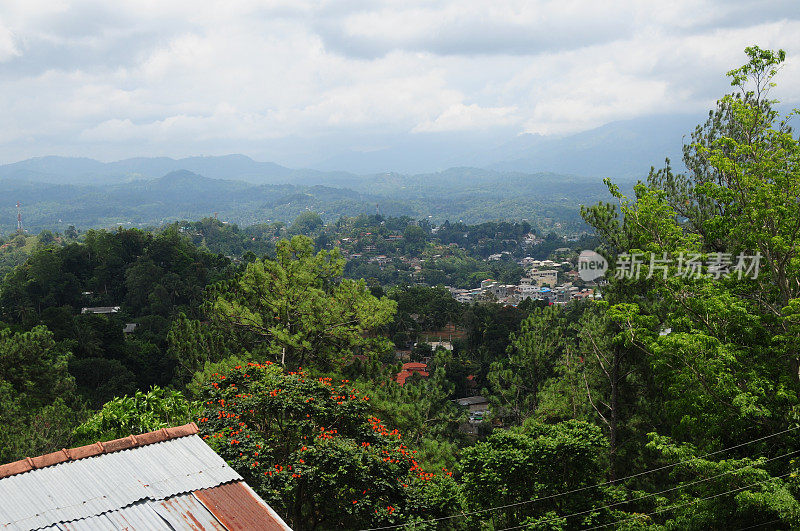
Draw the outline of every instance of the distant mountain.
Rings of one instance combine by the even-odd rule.
[[[142,178],[102,185],[57,184],[0,178],[0,196],[9,199],[0,204],[0,235],[14,230],[16,222],[16,201],[22,201],[24,227],[33,233],[46,229],[62,232],[71,224],[79,228],[110,228],[118,225],[138,227],[157,226],[173,221],[194,220],[216,215],[223,220],[245,225],[274,221],[290,222],[303,212],[316,210],[329,222],[343,216],[378,213],[389,216],[408,216],[414,219],[426,218],[438,223],[445,220],[475,222],[491,220],[527,219],[541,230],[577,231],[584,227],[579,215],[579,205],[609,199],[606,189],[598,179],[546,173],[528,174],[471,168],[453,168],[443,172],[414,175],[392,173],[338,178],[336,186],[321,184],[254,184],[239,180],[209,178],[186,170],[174,171],[155,179]]]
[[[390,172],[405,174],[428,174],[456,167],[486,168],[503,172],[574,174],[588,177],[643,178],[652,165],[661,166],[667,156],[679,167],[682,146],[687,136],[704,117],[700,115],[672,115],[649,117],[611,123],[588,131],[559,137],[528,134],[517,135],[508,130],[493,133],[479,132],[408,133],[401,135],[375,135],[369,138],[340,139],[327,147],[309,143],[306,155],[295,155],[294,160],[307,169],[294,169],[272,162],[261,162],[244,155],[200,156],[177,159],[166,157],[147,158],[141,157],[106,163],[90,159],[47,156],[0,166],[0,180],[9,179],[61,184],[98,185],[120,183],[138,179],[154,179],[173,171],[186,170],[211,178],[243,181],[255,184],[278,184],[348,186],[359,181],[358,176]],[[359,151],[353,145],[365,146]]]
[[[259,162],[243,155],[228,155],[224,156],[203,156],[175,159],[165,157],[149,158],[141,157],[106,163],[91,159],[50,156],[35,158],[0,166],[0,180],[19,180],[57,184],[100,185],[119,183],[137,179],[152,179],[174,171],[186,170],[211,178],[246,181],[255,184],[310,184],[350,176],[342,172],[323,172],[316,170],[290,169],[271,162]]]
[[[584,132],[562,136],[548,136],[500,131],[493,135],[482,133],[412,133],[390,137],[378,137],[371,141],[379,147],[361,151],[343,148],[316,159],[306,159],[306,165],[321,170],[345,170],[360,174],[392,171],[415,174],[435,172],[458,166],[466,166],[527,173],[551,172],[596,177],[631,178],[646,176],[650,167],[663,165],[665,157],[670,157],[676,165],[680,164],[681,149],[685,138],[706,117],[700,114],[653,116],[615,122]]]
[[[677,168],[681,163],[682,147],[696,124],[702,121],[702,117],[688,115],[651,117],[611,123],[592,130],[560,138],[551,138],[538,135],[522,135],[473,161],[478,165],[502,171],[537,172],[555,172],[602,177],[623,178],[646,177],[650,167],[663,165],[665,158],[669,157]]]
[[[246,225],[271,220],[290,222],[302,211],[316,210],[328,221],[339,216],[379,212],[386,215],[405,215],[437,221],[464,219],[473,222],[497,219],[530,219],[544,231],[559,226],[582,227],[578,206],[610,198],[599,177],[609,176],[628,190],[634,179],[645,177],[651,165],[660,166],[668,155],[678,168],[684,138],[703,117],[687,116],[651,117],[612,123],[593,130],[557,138],[537,135],[424,133],[410,134],[400,139],[377,137],[362,145],[374,147],[364,152],[348,151],[338,144],[319,151],[327,162],[307,160],[318,169],[293,169],[271,162],[260,162],[243,155],[138,158],[105,163],[85,158],[41,157],[0,166],[0,196],[8,199],[0,204],[0,233],[15,228],[16,201],[22,201],[25,226],[33,230],[49,229],[62,230],[71,223],[81,228],[127,225],[158,225],[168,220],[195,219],[219,213],[222,219]],[[437,170],[406,171],[402,168],[433,168]],[[358,173],[333,171],[337,168],[355,169]]]

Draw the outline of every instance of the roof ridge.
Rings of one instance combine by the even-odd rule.
[[[62,463],[115,452],[197,434],[199,430],[195,422],[179,426],[166,428],[137,435],[131,435],[122,438],[104,442],[99,441],[88,445],[67,449],[63,449],[36,457],[28,457],[6,464],[0,465],[0,479],[30,471],[47,467]]]

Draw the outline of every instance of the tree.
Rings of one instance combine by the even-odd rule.
[[[51,333],[43,325],[24,333],[14,333],[9,329],[0,330],[0,423],[0,461],[6,462],[56,450],[70,445],[72,427],[83,414],[82,405],[75,395],[75,382],[66,369],[70,354],[62,352],[56,344]]]
[[[203,439],[243,476],[247,482],[297,530],[318,528],[356,528],[407,522],[415,515],[424,514],[428,517],[446,514],[460,506],[458,492],[450,474],[436,475],[423,471],[417,462],[416,453],[404,444],[399,431],[389,429],[373,413],[367,397],[346,380],[336,381],[326,377],[313,377],[303,371],[286,372],[268,361],[264,364],[251,363],[214,376],[203,393],[204,409],[199,424]]]
[[[313,252],[313,242],[305,236],[296,236],[291,240],[278,242],[276,260],[255,260],[232,283],[217,287],[212,296],[211,315],[219,324],[254,335],[261,340],[261,345],[269,355],[282,364],[297,368],[312,361],[322,367],[330,367],[348,360],[350,355],[358,351],[380,351],[388,346],[387,342],[377,337],[368,337],[372,331],[388,322],[395,311],[395,303],[386,298],[378,299],[371,295],[364,281],[341,280],[344,262],[338,250]]]
[[[309,236],[313,234],[323,226],[323,219],[315,212],[309,212],[300,213],[288,229],[289,234],[296,235],[304,235]]]
[[[782,458],[776,467],[764,457],[748,457],[716,461],[700,455],[692,445],[676,443],[668,437],[650,434],[647,448],[658,455],[672,466],[670,476],[677,486],[664,497],[651,498],[637,502],[636,512],[658,513],[657,520],[665,519],[664,526],[668,528],[694,528],[701,524],[704,528],[719,529],[769,527],[773,529],[796,529],[800,524],[800,503],[796,498],[797,463],[793,460],[787,461]]]
[[[795,335],[800,284],[800,207],[800,142],[766,97],[785,54],[753,47],[745,49],[749,63],[728,73],[737,92],[723,97],[704,125],[698,127],[683,155],[689,173],[675,175],[670,167],[651,172],[648,182],[634,186],[635,197],[629,200],[609,181],[609,187],[619,206],[602,204],[582,211],[586,220],[595,227],[609,261],[620,263],[621,254],[672,258],[663,273],[635,278],[612,278],[602,294],[609,304],[607,315],[613,336],[607,336],[605,367],[621,353],[623,362],[636,369],[633,380],[620,379],[619,391],[638,387],[636,407],[639,429],[630,434],[644,443],[644,431],[649,426],[672,444],[700,453],[732,447],[724,462],[702,464],[708,470],[731,471],[731,463],[749,467],[755,454],[775,461],[798,445],[793,431],[800,406],[798,372],[800,356]],[[711,491],[720,494],[739,488],[736,494],[678,512],[678,518],[666,513],[654,518],[656,523],[681,528],[748,527],[780,514],[780,526],[797,526],[793,483],[772,482],[788,465],[782,461],[760,471],[748,469],[721,481]],[[760,255],[762,268],[755,274],[736,274],[737,261]],[[687,274],[685,260],[692,255],[701,265],[698,272]],[[644,477],[628,483],[648,488],[664,487]],[[769,483],[746,489],[747,480],[761,477]],[[691,484],[689,476],[674,475],[680,489]],[[741,443],[769,436],[771,442],[749,446]],[[689,500],[702,495],[703,488],[690,489]],[[641,460],[628,455],[625,462],[633,466]],[[598,407],[610,423],[608,408]],[[630,357],[642,352],[639,362]],[[765,501],[774,494],[775,504]]]
[[[523,427],[496,431],[485,440],[463,450],[458,467],[467,499],[475,509],[491,509],[477,517],[479,521],[472,523],[475,528],[503,528],[520,525],[530,529],[574,529],[611,522],[620,514],[606,509],[598,509],[612,499],[613,490],[594,486],[603,483],[603,455],[607,449],[607,442],[599,428],[586,422],[571,420],[559,424],[549,425],[528,421]],[[575,489],[582,489],[579,495],[559,495]],[[582,513],[568,521],[563,517],[573,513]]]
[[[172,324],[167,334],[168,354],[176,362],[176,382],[182,385],[187,384],[197,372],[202,370],[206,363],[214,363],[228,357],[241,350],[241,346],[228,334],[216,327],[189,318],[184,314],[180,314]]]
[[[376,379],[372,382],[359,383],[360,388],[368,390],[371,403],[376,413],[388,423],[396,427],[402,432],[407,443],[426,451],[420,460],[434,470],[453,466],[459,437],[458,430],[459,425],[467,420],[465,410],[457,405],[452,400],[455,387],[446,377],[448,365],[454,362],[451,354],[443,349],[438,349],[428,365],[429,377],[425,379],[410,377],[402,387],[392,380]]]
[[[571,348],[567,332],[568,323],[565,312],[556,306],[535,310],[522,322],[520,332],[511,334],[511,343],[507,349],[505,357],[491,364],[487,377],[491,392],[487,393],[495,416],[505,420],[513,425],[520,425],[527,418],[535,414],[538,404],[538,395],[545,381],[552,376],[556,361],[562,355],[564,350]]]
[[[133,395],[116,398],[104,404],[100,411],[76,428],[74,432],[78,443],[89,444],[93,442],[110,440],[153,431],[163,428],[184,424],[195,420],[199,411],[199,405],[185,399],[181,392],[155,386],[146,392],[138,391]]]

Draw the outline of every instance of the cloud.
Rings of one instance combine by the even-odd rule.
[[[17,47],[13,33],[6,27],[0,24],[0,63],[4,62],[19,55],[19,51]]]
[[[800,10],[794,0],[777,2],[689,0],[661,3],[620,0],[615,2],[499,0],[489,3],[476,0],[408,1],[211,0],[207,2],[143,0],[31,0],[0,5],[0,101],[2,105],[0,159],[7,161],[54,152],[102,158],[157,154],[181,155],[212,151],[246,151],[258,157],[272,144],[299,153],[304,142],[317,147],[326,139],[358,138],[360,143],[390,135],[507,130],[557,134],[579,131],[612,121],[658,113],[703,111],[729,88],[723,72],[743,62],[742,48],[753,43],[788,49],[789,61],[781,74],[775,96],[791,103],[799,100],[800,73],[794,53],[800,53]]]
[[[516,114],[516,107],[494,107],[482,108],[475,104],[467,105],[460,102],[447,108],[433,120],[428,120],[416,126],[411,132],[436,132],[482,130],[511,125],[519,122],[520,118]]]

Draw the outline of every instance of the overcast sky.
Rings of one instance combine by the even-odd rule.
[[[701,112],[729,88],[723,73],[744,61],[743,48],[751,44],[786,49],[789,56],[774,96],[794,104],[800,96],[800,1],[695,0],[641,1],[506,0],[413,1],[344,0],[332,2],[235,0],[138,0],[134,1],[4,0],[0,6],[0,163],[46,154],[85,156],[106,160],[134,156],[245,153],[263,160],[271,152],[258,146],[278,142],[298,145],[319,138],[363,138],[373,134],[419,135],[432,132],[526,132],[560,134],[582,131],[613,121],[656,114]]]

